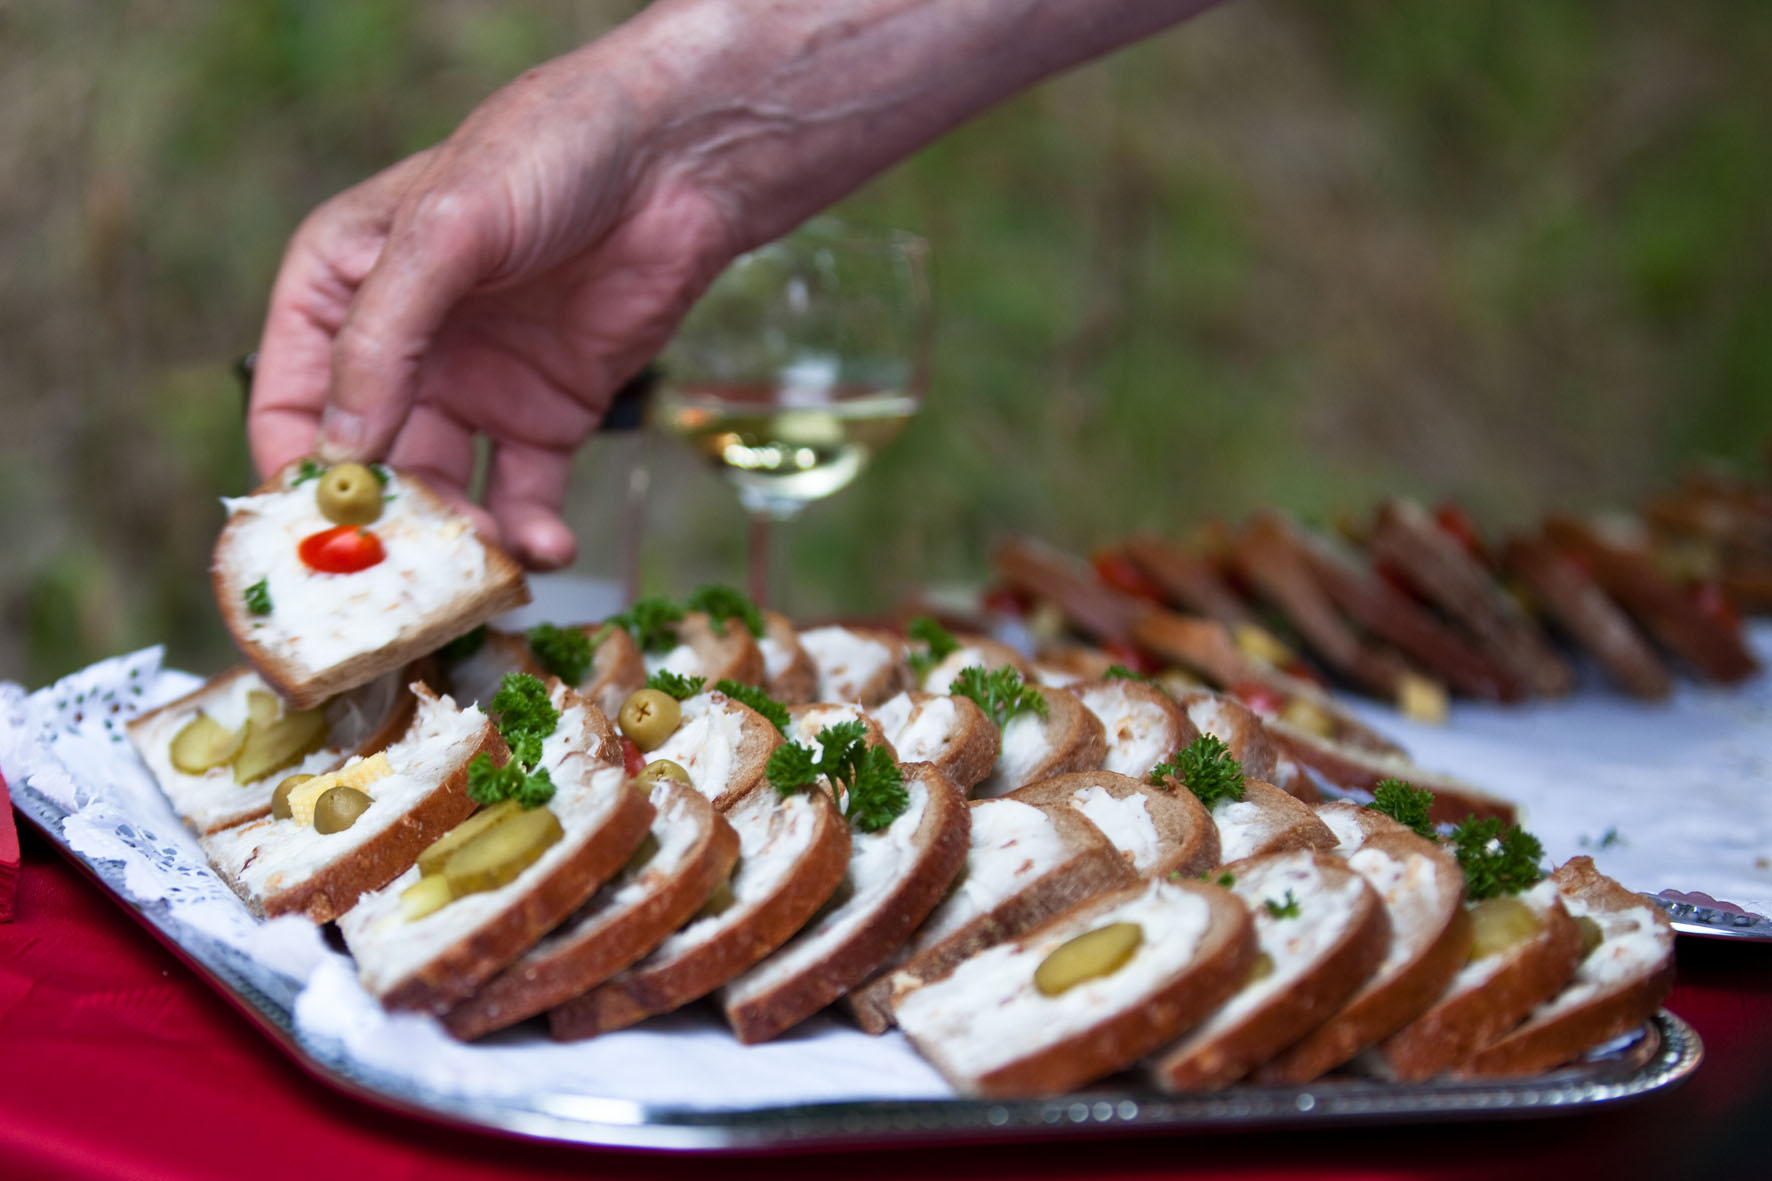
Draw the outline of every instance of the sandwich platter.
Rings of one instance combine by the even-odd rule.
[[[1302,1086],[1240,1086],[1207,1095],[1161,1095],[1123,1077],[1074,1095],[1038,1100],[961,1100],[897,1033],[869,1038],[834,1017],[818,1017],[791,1037],[758,1046],[739,1046],[714,1010],[696,1007],[585,1043],[559,1045],[526,1026],[468,1045],[451,1040],[432,1019],[388,1014],[361,989],[350,960],[302,917],[257,920],[212,871],[122,734],[128,718],[193,689],[198,679],[163,667],[153,649],[98,663],[34,694],[0,683],[0,763],[22,815],[316,1077],[375,1102],[461,1126],[591,1145],[706,1151],[992,1138],[1490,1118],[1556,1114],[1641,1098],[1687,1079],[1703,1054],[1694,1031],[1670,1013],[1564,1069],[1520,1081],[1403,1084],[1335,1077]],[[1521,710],[1458,710],[1447,728],[1402,734],[1424,764],[1449,766],[1520,801],[1553,860],[1590,852],[1607,872],[1640,891],[1697,890],[1740,904],[1732,910],[1690,895],[1675,903],[1675,922],[1745,938],[1765,938],[1772,877],[1737,845],[1768,849],[1765,783],[1772,760],[1772,699],[1763,680],[1731,694],[1695,691],[1656,711],[1602,698]],[[1772,628],[1753,634],[1762,655],[1772,650]],[[1594,810],[1600,790],[1612,811]]]

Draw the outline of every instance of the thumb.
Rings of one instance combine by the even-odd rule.
[[[483,275],[485,224],[470,199],[446,190],[425,189],[396,215],[380,255],[360,286],[333,344],[331,393],[320,422],[319,454],[328,461],[379,459],[386,454],[415,400],[422,363],[448,313]]]

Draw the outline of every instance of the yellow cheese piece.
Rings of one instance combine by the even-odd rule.
[[[1433,724],[1443,724],[1447,721],[1449,706],[1447,691],[1438,682],[1413,674],[1404,674],[1400,679],[1397,697],[1398,708],[1407,717],[1413,720]]]
[[[292,820],[305,828],[312,826],[316,802],[325,791],[341,786],[354,788],[372,796],[371,785],[392,774],[393,770],[385,753],[379,752],[367,758],[355,761],[335,771],[318,775],[290,791],[288,799]]]

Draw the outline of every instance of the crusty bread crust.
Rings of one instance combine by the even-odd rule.
[[[1221,827],[1220,834],[1220,858],[1235,857],[1238,861],[1252,857],[1304,850],[1330,851],[1338,844],[1334,834],[1308,805],[1271,784],[1253,779],[1245,779],[1243,803],[1256,805],[1261,811],[1265,834],[1255,846],[1246,852],[1236,853]],[[1218,809],[1214,809],[1215,820],[1222,816]],[[1187,790],[1178,786],[1178,792]]]
[[[1212,562],[1168,541],[1150,537],[1136,537],[1123,542],[1122,551],[1132,562],[1161,586],[1168,597],[1185,610],[1232,625],[1258,622],[1254,614],[1224,579]]]
[[[1067,805],[1034,805],[1047,815],[1073,852],[1067,861],[1050,869],[991,911],[980,915],[936,944],[878,974],[849,994],[850,1009],[864,1030],[875,1035],[892,1025],[892,1008],[898,998],[927,982],[943,977],[968,956],[1030,930],[1081,901],[1134,880],[1121,854],[1093,823]],[[974,801],[970,807],[988,806],[988,801]]]
[[[709,688],[726,679],[747,685],[760,685],[764,679],[762,653],[743,622],[735,618],[725,620],[717,628],[706,612],[690,611],[676,626],[677,640],[693,649]]]
[[[1470,816],[1498,818],[1511,825],[1516,821],[1516,806],[1473,785],[1446,774],[1428,770],[1399,755],[1387,756],[1351,747],[1270,718],[1266,724],[1285,756],[1316,771],[1331,783],[1348,790],[1373,791],[1381,780],[1394,778],[1433,792],[1435,797],[1430,815],[1433,822],[1459,822]]]
[[[1358,833],[1357,839],[1340,843],[1331,851],[1344,858],[1355,851],[1369,839],[1380,834],[1412,832],[1409,828],[1377,809],[1349,800],[1332,800],[1314,805],[1314,810],[1328,825],[1330,816],[1344,818]]]
[[[1154,863],[1141,872],[1133,863],[1132,850],[1120,850],[1130,870],[1142,877],[1166,877],[1175,873],[1191,878],[1219,864],[1218,832],[1204,806],[1190,791],[1161,788],[1114,772],[1102,770],[1071,773],[1042,780],[1012,792],[1007,798],[1045,808],[1064,806],[1080,809],[1076,801],[1079,794],[1089,788],[1102,790],[1117,800],[1140,796],[1158,834],[1159,853]],[[1112,843],[1112,835],[1104,828],[1102,832]]]
[[[1508,1077],[1536,1074],[1573,1059],[1589,1049],[1638,1028],[1654,1014],[1672,989],[1674,970],[1672,927],[1666,915],[1659,908],[1597,871],[1590,857],[1575,857],[1552,873],[1563,896],[1577,898],[1596,911],[1643,908],[1650,912],[1663,949],[1660,959],[1597,993],[1587,1002],[1544,1020],[1532,1018],[1473,1055],[1456,1073],[1467,1076]]]
[[[918,1049],[964,1093],[987,1097],[1058,1095],[1124,1068],[1198,1022],[1236,991],[1246,977],[1257,950],[1252,921],[1241,901],[1220,887],[1194,882],[1176,882],[1168,887],[1202,896],[1210,909],[1209,925],[1193,961],[1137,1002],[1104,1016],[1092,1026],[983,1075],[969,1078],[952,1071],[939,1045],[918,1044]],[[1149,888],[1141,885],[1091,899],[1041,926],[1086,931],[1094,918]],[[1023,944],[1041,937],[1041,929],[1024,934]]]
[[[1375,1047],[1387,1073],[1404,1081],[1422,1081],[1452,1068],[1523,1021],[1533,1009],[1559,992],[1566,985],[1580,958],[1580,930],[1559,900],[1542,913],[1544,925],[1538,933],[1506,953],[1506,962],[1478,987],[1442,996],[1430,1009]]]
[[[1559,631],[1582,645],[1601,665],[1614,683],[1644,700],[1662,700],[1672,691],[1671,673],[1626,614],[1582,569],[1542,536],[1510,538],[1504,549],[1504,563],[1510,572],[1521,579]]]
[[[779,612],[764,610],[763,615],[765,626],[765,637],[791,654],[789,661],[779,674],[769,679],[765,688],[772,698],[787,705],[806,703],[816,699],[818,684],[817,668],[798,640],[798,634],[793,622]]]
[[[1381,978],[1370,979],[1336,1014],[1252,1072],[1256,1082],[1275,1084],[1303,1084],[1348,1061],[1359,1051],[1394,1032],[1426,1010],[1444,990],[1465,960],[1470,942],[1470,918],[1463,905],[1463,874],[1450,851],[1405,831],[1371,837],[1363,848],[1381,850],[1393,858],[1426,857],[1435,861],[1435,894],[1428,919],[1438,931],[1413,958]],[[1398,937],[1393,921],[1392,938]]]
[[[1158,763],[1167,759],[1199,736],[1198,730],[1185,711],[1168,692],[1156,685],[1125,679],[1106,679],[1074,683],[1064,687],[1064,691],[1076,696],[1102,724],[1105,745],[1100,766],[1110,767],[1134,778],[1142,778]],[[1130,718],[1117,717],[1112,705],[1113,697],[1121,694],[1133,699],[1147,711],[1160,718],[1163,739],[1154,758],[1142,766],[1134,765],[1132,754],[1140,748],[1141,736]]]
[[[1247,778],[1274,782],[1278,748],[1259,716],[1236,698],[1206,688],[1177,693],[1176,698],[1199,733],[1211,733],[1225,743]]]
[[[287,658],[255,641],[252,618],[245,604],[246,574],[230,560],[237,522],[231,519],[218,534],[211,563],[212,583],[220,613],[237,647],[265,680],[297,709],[309,709],[332,696],[417,660],[496,615],[529,602],[529,590],[521,567],[502,549],[481,539],[486,555],[486,575],[478,585],[463,588],[451,611],[400,635],[378,641],[376,646],[305,677]],[[409,492],[437,513],[449,513],[448,505],[419,478],[403,470],[397,474]],[[299,465],[291,463],[255,490],[254,495],[287,492]]]
[[[1107,747],[1105,729],[1099,719],[1074,695],[1064,690],[1037,685],[1029,686],[1047,702],[1047,713],[1039,724],[1045,753],[1025,774],[1011,780],[1003,776],[1000,751],[998,762],[990,777],[979,785],[980,794],[1002,794],[1052,776],[1099,768],[1105,758]]]
[[[846,869],[850,851],[849,827],[827,796],[815,792],[808,796],[819,809],[817,829],[809,847],[771,895],[754,907],[746,918],[685,955],[651,967],[644,960],[585,993],[549,1010],[550,1033],[556,1040],[577,1040],[632,1025],[650,1016],[670,1012],[710,992],[780,946],[811,917],[836,889]],[[765,784],[756,790],[772,792]]]
[[[660,781],[651,794],[655,809],[662,813],[665,800],[689,810],[699,828],[698,837],[673,874],[661,881],[647,896],[613,920],[588,924],[589,937],[569,938],[575,918],[568,918],[553,937],[568,936],[541,955],[526,953],[441,1017],[445,1028],[455,1037],[469,1041],[540,1013],[588,990],[640,959],[696,913],[718,885],[729,877],[740,851],[736,832],[705,798],[687,786],[669,779]]]
[[[977,703],[966,697],[945,697],[913,690],[908,693],[913,717],[928,704],[940,700],[950,700],[956,713],[956,721],[939,756],[931,761],[964,791],[968,792],[989,775],[997,756],[1001,734]]]
[[[621,627],[610,627],[595,649],[591,666],[577,689],[580,694],[590,699],[610,718],[616,718],[627,698],[646,684],[647,674],[643,655],[629,633]],[[584,624],[579,629],[596,642],[596,637],[605,627],[600,624]]]
[[[929,801],[912,841],[918,854],[904,866],[900,880],[879,901],[870,916],[822,960],[764,993],[737,1004],[727,999],[724,1012],[740,1042],[752,1044],[773,1038],[836,1000],[876,969],[934,909],[964,862],[968,848],[969,810],[962,790],[932,764],[909,764],[903,768],[906,779],[919,778],[925,782]]]
[[[1156,1055],[1148,1064],[1148,1073],[1159,1086],[1172,1091],[1212,1090],[1234,1083],[1256,1066],[1312,1030],[1343,1005],[1383,958],[1390,936],[1388,920],[1376,894],[1367,885],[1344,934],[1289,987],[1277,992],[1267,1003],[1252,1009],[1238,1025],[1203,1043],[1185,1040]],[[1331,880],[1358,876],[1338,858],[1312,852],[1318,871]],[[1231,872],[1247,872],[1253,858],[1235,863]]]

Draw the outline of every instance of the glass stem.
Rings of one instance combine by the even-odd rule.
[[[748,563],[748,592],[752,600],[761,608],[769,605],[770,538],[772,521],[768,513],[752,510],[749,514]]]

